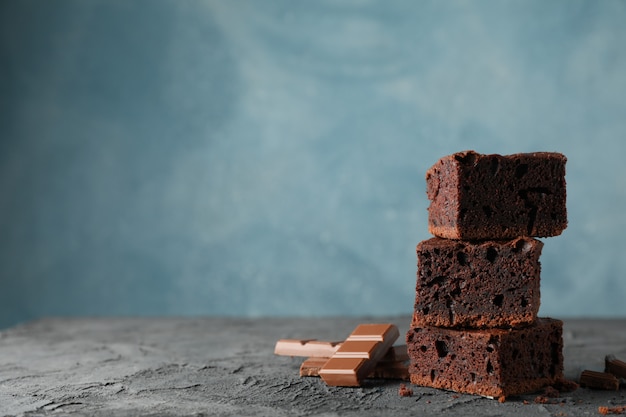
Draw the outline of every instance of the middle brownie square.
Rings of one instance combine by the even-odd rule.
[[[480,241],[475,242],[437,238],[433,238],[420,242],[416,248],[418,264],[415,305],[412,323],[413,327],[431,326],[476,328],[493,327],[514,327],[532,324],[536,319],[540,304],[540,264],[539,259],[543,245],[541,241],[528,237],[520,237],[512,240]]]

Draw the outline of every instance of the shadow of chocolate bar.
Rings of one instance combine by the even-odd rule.
[[[406,345],[392,346],[377,364],[373,372],[368,378],[383,379],[388,379],[409,380],[409,375],[408,371],[409,359]]]
[[[399,336],[399,332],[396,326],[392,324],[360,324],[349,336],[319,371],[319,375],[329,386],[360,386],[364,380],[374,371],[377,363],[387,352]]]

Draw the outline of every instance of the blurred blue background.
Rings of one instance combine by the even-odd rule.
[[[541,315],[562,316],[626,316],[626,163],[626,1],[565,0],[487,1],[184,1],[0,1],[0,327],[47,315],[293,315],[298,316],[411,314],[413,306],[416,265],[414,249],[428,235],[424,173],[441,156],[466,149],[501,154],[543,150],[563,152],[567,157],[569,228],[560,236],[544,240]]]

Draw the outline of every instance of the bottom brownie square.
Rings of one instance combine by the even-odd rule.
[[[471,394],[475,394],[499,398],[533,392],[551,384],[563,378],[563,358],[562,321],[548,318],[538,318],[534,324],[524,328],[508,329],[498,329],[494,328],[477,330],[455,329],[428,326],[412,328],[408,331],[406,336],[410,365],[409,369],[410,379],[413,384]]]

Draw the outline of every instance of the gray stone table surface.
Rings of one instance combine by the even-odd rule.
[[[599,415],[598,406],[626,405],[626,388],[619,391],[599,391],[581,388],[543,404],[535,403],[536,394],[507,399],[505,403],[485,398],[408,385],[415,391],[412,397],[401,397],[398,392],[401,381],[369,381],[366,386],[358,388],[327,387],[319,378],[299,377],[298,371],[301,359],[273,355],[274,343],[281,338],[315,338],[329,340],[341,340],[360,322],[391,322],[397,324],[403,334],[408,329],[409,317],[311,318],[242,319],[228,318],[108,318],[90,319],[47,318],[23,324],[0,332],[0,415],[50,416],[63,415],[125,416],[138,415],[257,415],[280,416],[318,415],[378,416],[383,415],[473,415],[478,416],[549,415],[568,416]],[[611,353],[626,359],[626,319],[604,320],[565,320],[564,331],[566,377],[576,380],[582,369],[603,370],[604,355]]]

